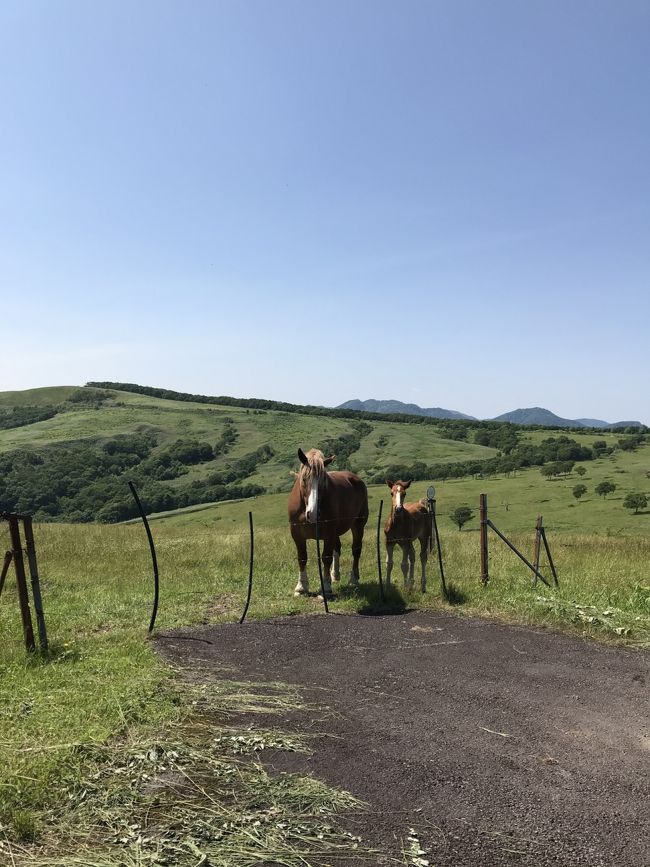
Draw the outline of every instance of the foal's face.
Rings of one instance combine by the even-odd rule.
[[[387,485],[391,489],[392,503],[392,507],[395,513],[399,514],[403,510],[406,493],[406,489],[410,486],[411,482],[410,480],[405,482],[400,480],[395,482],[386,480]]]

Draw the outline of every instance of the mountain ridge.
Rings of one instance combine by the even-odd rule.
[[[529,407],[516,409],[486,420],[507,422],[524,425],[536,425],[552,427],[612,429],[628,427],[645,427],[640,421],[623,421],[609,422],[604,420],[590,418],[572,419],[562,418],[551,411],[542,407]],[[359,399],[351,399],[339,405],[335,409],[349,409],[370,412],[387,412],[420,415],[443,419],[479,420],[475,417],[460,412],[439,407],[424,408],[412,403],[406,403],[397,400]]]

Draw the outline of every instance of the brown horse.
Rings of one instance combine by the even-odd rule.
[[[331,580],[339,580],[340,536],[348,530],[352,530],[352,544],[353,562],[350,583],[356,586],[359,582],[359,570],[358,565],[362,547],[364,529],[368,518],[368,501],[366,485],[359,477],[349,471],[338,471],[328,472],[326,468],[334,459],[334,455],[325,459],[321,451],[313,449],[305,453],[299,448],[298,455],[302,464],[289,498],[288,511],[291,534],[296,546],[300,575],[293,595],[308,594],[307,559],[307,539],[316,539],[316,522],[318,517],[318,536],[323,544],[322,560],[324,568],[323,581],[326,596],[332,593]]]
[[[385,481],[391,490],[392,502],[391,514],[384,527],[387,554],[386,565],[387,569],[386,582],[389,587],[393,565],[393,551],[395,544],[399,544],[403,553],[401,567],[404,578],[405,590],[413,589],[415,556],[414,541],[418,539],[420,543],[421,579],[421,590],[423,594],[426,589],[426,567],[432,527],[431,518],[424,499],[416,503],[405,503],[406,489],[411,485],[410,481]]]

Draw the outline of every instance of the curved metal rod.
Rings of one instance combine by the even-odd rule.
[[[128,484],[134,498],[144,524],[145,529],[149,543],[153,566],[154,586],[154,594],[153,609],[148,630],[150,634],[154,627],[158,609],[159,597],[159,577],[157,561],[153,539],[147,518],[133,482],[129,480]]]
[[[376,539],[377,555],[378,577],[381,601],[385,603],[385,596],[382,575],[381,559],[380,540],[381,521],[383,505],[383,500],[380,500],[377,525],[377,534]]]
[[[240,626],[244,622],[249,606],[252,594],[253,576],[254,541],[253,520],[252,512],[249,511],[250,546],[249,563],[249,576],[247,597],[245,607],[239,622]]]
[[[320,516],[320,500],[319,498],[317,510],[316,534],[317,561],[321,587],[321,592],[324,604],[325,612],[329,614],[327,599],[325,591],[322,567],[320,549],[320,536],[319,532]]]
[[[432,522],[435,533],[437,552],[442,586],[444,597],[448,602],[449,598],[445,580],[443,565],[442,554],[439,535],[437,522],[435,512],[435,508],[432,512]]]

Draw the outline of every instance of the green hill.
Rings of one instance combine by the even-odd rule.
[[[646,434],[631,436],[599,432],[531,430],[504,423],[398,415],[380,415],[349,410],[304,407],[261,400],[192,395],[126,384],[102,383],[83,388],[67,387],[0,393],[0,509],[33,513],[37,519],[74,522],[127,520],[137,514],[126,482],[135,480],[148,513],[194,509],[203,505],[289,491],[297,465],[297,448],[318,447],[337,456],[336,467],[354,469],[372,486],[390,476],[445,484],[452,502],[473,501],[478,492],[498,483],[500,503],[517,503],[517,515],[535,511],[539,500],[553,500],[561,489],[558,505],[567,529],[578,515],[588,514],[574,499],[570,489],[581,480],[573,473],[577,462],[583,462],[591,478],[618,481],[618,492],[646,491]],[[596,525],[610,507],[594,495],[592,511]],[[620,515],[612,527],[629,517],[619,504]],[[550,483],[540,476],[540,468],[548,469]]]
[[[126,519],[134,512],[126,480],[134,478],[150,511],[249,496],[269,491],[287,491],[292,483],[291,470],[297,467],[297,448],[320,447],[337,455],[337,467],[350,467],[370,479],[399,464],[419,462],[422,467],[454,465],[471,460],[480,462],[496,456],[496,448],[446,436],[446,428],[380,420],[369,422],[350,411],[351,418],[332,417],[317,408],[266,409],[207,403],[198,400],[170,399],[113,388],[65,388],[0,393],[0,412],[8,423],[0,432],[0,509],[33,512],[39,518],[77,521]],[[33,419],[29,413],[36,410],[51,412],[50,417]],[[23,424],[16,423],[16,410],[25,415]]]

